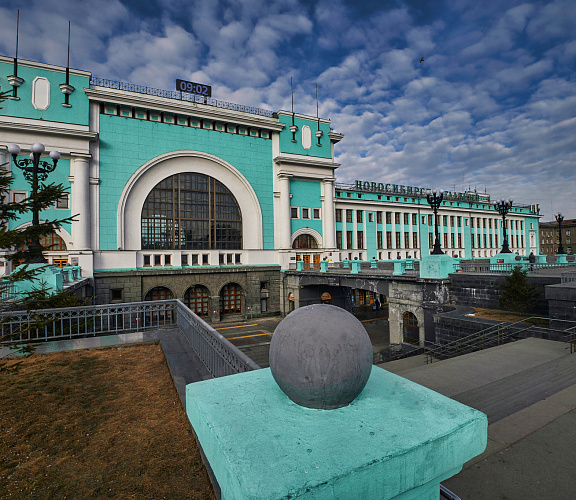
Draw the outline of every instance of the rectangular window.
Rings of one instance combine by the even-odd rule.
[[[226,260],[227,264],[231,265],[233,262],[233,254],[226,254]]]
[[[455,248],[455,237],[454,233],[451,233],[451,248]]]
[[[347,234],[347,247],[348,249],[352,249],[353,247],[353,232],[351,231],[347,231],[346,236]]]
[[[181,265],[183,266],[187,266],[188,264],[188,256],[187,254],[183,254],[181,257]]]
[[[363,249],[364,247],[363,231],[357,231],[357,248],[359,249]]]
[[[235,264],[241,264],[241,254],[235,254]]]
[[[470,219],[470,227],[473,228],[474,228],[474,219],[472,216]]]
[[[394,247],[398,249],[401,248],[401,233],[397,232],[396,232],[395,236],[396,242],[396,247]]]
[[[388,231],[386,234],[387,242],[387,247],[385,247],[389,249],[392,248],[392,232]]]
[[[342,231],[336,231],[336,241],[338,250],[343,248],[342,243]]]
[[[431,226],[433,225],[433,215],[428,215],[428,225]]]
[[[413,232],[413,248],[418,248],[418,234],[417,232]]]
[[[122,300],[122,289],[111,289],[111,300]]]
[[[391,224],[391,212],[386,212],[386,222],[387,224]]]
[[[269,286],[269,282],[267,281],[262,281],[264,282],[260,282],[260,290],[268,290]]]
[[[352,223],[352,219],[353,215],[352,214],[352,210],[346,210],[346,222],[348,223]]]
[[[459,216],[457,218],[457,226],[460,227],[462,226],[462,218],[463,217]]]
[[[481,236],[479,233],[477,236],[477,247],[479,248],[483,247],[481,245]]]
[[[475,235],[471,235],[471,248],[475,248]]]
[[[409,224],[409,215],[408,213],[404,213],[404,224],[407,225]]]
[[[422,224],[426,224],[426,216],[423,215],[422,218],[421,224],[422,222]]]
[[[358,223],[362,223],[363,221],[363,211],[359,210],[357,210],[356,215],[357,213],[356,222]]]
[[[453,227],[454,227],[454,216],[450,216],[450,226]]]
[[[483,228],[486,228],[486,224],[487,220],[486,218],[483,218]]]
[[[434,245],[434,237],[433,233],[430,232],[429,235],[429,248],[432,249]]]
[[[154,266],[160,266],[161,264],[161,255],[154,255]]]
[[[58,198],[58,199],[55,204],[55,208],[60,209],[68,209],[69,207],[69,198],[68,194],[64,194],[62,197]]]
[[[462,236],[459,232],[458,237],[458,248],[461,248],[462,246]]]
[[[383,232],[381,231],[377,231],[377,245],[379,249],[383,248]]]
[[[498,235],[494,235],[495,245],[495,247],[498,247]]]
[[[523,249],[524,245],[524,237],[525,236],[521,235],[521,246]],[[570,243],[570,241],[567,242]]]
[[[150,260],[150,255],[144,255],[144,266],[149,266],[151,265]]]
[[[190,257],[192,257],[192,265],[198,265],[198,255],[196,254],[194,254]]]
[[[448,234],[446,233],[445,232],[443,236],[444,244],[444,248],[448,248]]]
[[[374,220],[373,216],[374,214],[370,212],[369,214],[368,212],[368,222],[373,222],[373,218]]]
[[[443,219],[443,225],[445,228],[448,224],[447,220],[448,221],[446,214],[445,216],[444,214]]]
[[[484,248],[487,248],[487,236],[485,233],[483,236],[483,244]]]
[[[202,264],[204,265],[208,265],[209,263],[209,254],[203,254],[202,257]]]
[[[25,191],[12,191],[12,202],[15,203],[22,203],[27,197],[27,192]]]
[[[490,234],[489,237],[489,247],[492,248],[492,234]]]
[[[377,213],[377,222],[378,224],[382,224],[382,213],[383,212],[379,211]]]
[[[417,214],[412,214],[412,225],[416,225],[417,223]]]
[[[409,239],[410,236],[408,232],[405,232],[404,235],[404,247],[408,249],[409,247],[410,249],[410,243]]]
[[[400,216],[401,214],[397,212],[395,214],[395,224],[400,224]]]
[[[336,222],[342,222],[342,209],[336,209]]]
[[[169,255],[165,255],[165,265],[167,266],[171,265],[171,255],[167,254]]]
[[[310,209],[308,208],[302,208],[302,218],[305,219],[309,219],[310,217]]]
[[[298,218],[298,208],[296,207],[291,207],[291,218]]]
[[[313,219],[320,219],[320,209],[316,208],[314,208],[313,211]]]
[[[268,298],[261,298],[261,312],[267,312],[268,308],[267,303],[268,305]]]
[[[490,230],[492,227],[492,219],[489,219],[488,222],[489,226],[488,226]]]

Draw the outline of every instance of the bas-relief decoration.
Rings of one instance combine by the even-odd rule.
[[[46,110],[50,105],[50,83],[48,79],[43,77],[36,77],[33,82],[32,87],[32,103],[35,109],[40,110]]]

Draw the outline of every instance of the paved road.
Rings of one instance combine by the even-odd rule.
[[[269,349],[270,344],[273,333],[277,326],[283,318],[279,316],[267,318],[259,318],[253,321],[247,321],[239,323],[223,324],[215,326],[215,329],[222,335],[239,348],[261,367],[268,367]],[[389,345],[389,336],[388,321],[385,319],[376,315],[369,317],[359,315],[360,320],[366,329],[371,339],[375,353],[380,351],[380,349]]]

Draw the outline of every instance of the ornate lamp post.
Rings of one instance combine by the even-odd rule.
[[[30,183],[32,188],[31,202],[32,212],[32,226],[39,226],[39,211],[37,199],[38,187],[38,183],[47,179],[48,174],[54,171],[61,156],[59,152],[55,150],[50,152],[50,156],[52,163],[40,160],[41,154],[45,151],[45,146],[40,143],[35,143],[31,148],[30,159],[18,159],[17,157],[21,150],[19,146],[15,144],[10,144],[7,149],[12,156],[15,165],[22,170],[25,178]],[[26,264],[37,263],[48,263],[42,254],[42,247],[37,236],[30,241],[28,246],[32,251],[33,256]]]
[[[507,235],[506,218],[507,213],[509,212],[511,208],[513,203],[513,199],[511,197],[508,201],[501,199],[494,203],[495,208],[502,216],[503,238],[503,243],[501,253],[512,253],[509,248]]]
[[[444,190],[440,190],[437,195],[437,190],[435,189],[431,191],[429,190],[426,191],[427,200],[429,204],[432,208],[434,213],[435,229],[435,239],[433,251],[432,250],[431,255],[440,255],[445,253],[441,250],[438,226],[438,209],[443,201]]]
[[[557,213],[556,215],[555,213],[555,218],[558,224],[559,238],[559,245],[558,249],[557,254],[564,254],[566,253],[563,247],[562,238],[562,234],[561,225],[564,219],[564,217],[561,213]]]

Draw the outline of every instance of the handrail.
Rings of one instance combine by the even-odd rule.
[[[237,104],[219,100],[210,97],[178,91],[174,91],[158,89],[136,84],[116,81],[113,80],[91,77],[90,84],[96,86],[115,89],[168,98],[186,101],[237,111],[273,118],[275,113],[272,111],[256,107]]]

